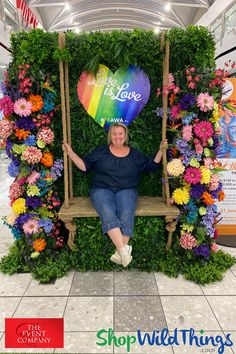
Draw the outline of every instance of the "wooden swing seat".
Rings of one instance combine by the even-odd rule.
[[[84,197],[73,197],[72,161],[68,161],[68,156],[64,150],[64,170],[65,192],[65,201],[59,212],[59,218],[65,222],[65,225],[69,231],[69,235],[68,244],[71,249],[75,248],[74,239],[76,232],[76,226],[73,222],[73,218],[92,217],[98,217],[98,216],[89,199]],[[168,177],[166,166],[167,162],[166,151],[163,155],[163,173],[164,181],[162,193],[163,198],[155,197],[140,196],[137,205],[136,216],[156,216],[165,217],[166,225],[166,229],[168,232],[168,238],[166,246],[168,249],[171,245],[172,241],[172,235],[176,228],[177,223],[176,219],[179,214],[178,207],[170,205],[170,195]],[[61,60],[59,61],[60,75],[61,99],[63,134],[63,141],[71,144],[70,104],[69,85],[69,72],[68,63]],[[165,35],[163,31],[161,38],[161,45],[162,51],[165,51],[163,62],[163,87],[168,85],[169,63],[169,43],[168,38],[165,43]],[[167,115],[168,101],[168,96],[164,94],[163,100],[162,140],[166,138]],[[60,33],[58,40],[60,49],[66,47],[66,38],[65,33]]]
[[[138,199],[137,207],[135,215],[138,216],[161,216],[165,217],[166,224],[166,228],[168,232],[168,238],[166,246],[168,249],[171,245],[172,241],[172,236],[173,232],[176,228],[176,219],[179,214],[179,209],[175,206],[167,206],[166,201],[159,197],[140,196]],[[76,231],[76,227],[73,222],[73,218],[94,217],[99,217],[96,211],[93,207],[91,203],[89,198],[85,197],[74,197],[70,202],[68,208],[63,204],[59,212],[59,218],[65,222],[65,225],[69,231],[69,237],[68,244],[71,249],[75,248],[74,239]]]

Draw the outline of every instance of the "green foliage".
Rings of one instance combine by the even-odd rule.
[[[143,68],[150,80],[151,92],[148,103],[139,116],[132,123],[129,128],[130,136],[130,145],[141,150],[147,155],[155,154],[161,140],[161,120],[156,117],[155,109],[161,105],[160,98],[156,98],[156,88],[162,86],[162,70],[163,54],[160,50],[160,38],[151,31],[136,29],[131,32],[114,31],[107,33],[100,32],[75,34],[71,32],[66,34],[66,49],[57,49],[58,33],[46,33],[40,30],[34,30],[29,33],[23,32],[13,34],[11,40],[13,55],[13,61],[10,67],[13,73],[19,65],[26,63],[30,65],[33,73],[42,72],[50,75],[50,79],[54,87],[59,88],[59,72],[58,59],[70,62],[69,68],[72,144],[75,152],[82,156],[86,154],[99,144],[106,143],[106,132],[87,114],[77,98],[77,85],[80,75],[85,69],[96,72],[99,62],[109,67],[114,73],[120,66],[125,67],[129,64],[135,64]],[[231,257],[220,252],[211,256],[209,262],[203,262],[198,260],[197,256],[193,259],[190,253],[178,253],[179,247],[177,237],[171,250],[167,252],[165,248],[166,236],[164,220],[160,218],[138,217],[135,224],[135,236],[132,241],[133,249],[133,261],[129,267],[149,271],[161,271],[176,278],[180,272],[188,279],[202,283],[210,282],[221,278],[223,272],[235,262]],[[101,234],[101,226],[97,218],[82,218],[76,220],[77,229],[76,242],[78,250],[74,252],[62,251],[52,257],[46,254],[44,258],[39,258],[31,261],[30,270],[36,279],[42,282],[47,282],[54,278],[62,276],[72,267],[81,271],[123,269],[109,261],[109,256],[113,253],[114,249],[109,239]],[[206,28],[190,26],[186,30],[175,28],[168,32],[170,43],[170,71],[174,73],[181,71],[187,66],[192,66],[209,69],[214,66],[214,40]],[[28,271],[25,260],[29,255],[24,254],[24,241],[16,241],[8,256],[4,257],[0,264],[0,270],[8,274],[19,271]],[[154,174],[141,176],[139,191],[140,195],[160,195],[162,186],[160,181],[161,171]],[[74,183],[74,195],[87,197],[92,176],[85,175],[73,167]],[[54,154],[55,158],[62,157],[61,144],[62,138],[61,111],[57,110],[53,127],[55,137]],[[61,196],[63,196],[63,178],[58,185]],[[200,227],[197,232],[200,240],[203,236],[203,231]],[[57,101],[59,107],[60,98],[58,94]]]
[[[0,261],[0,270],[2,273],[11,275],[17,272],[27,272],[30,270],[28,264],[27,266],[23,256],[23,251],[25,244],[22,240],[18,240],[20,241],[15,241],[13,245],[10,247],[8,255],[4,256]]]
[[[110,271],[114,269],[122,271],[123,267],[112,263],[109,259],[114,251],[114,247],[108,237],[102,235],[100,221],[96,218],[80,218],[75,220],[77,227],[76,243],[77,249],[73,252],[66,250],[59,251],[52,254],[46,254],[29,262],[25,253],[25,241],[21,240],[14,243],[8,255],[3,257],[0,263],[0,271],[6,274],[12,274],[18,272],[31,272],[34,278],[40,282],[45,283],[65,275],[69,269],[76,269],[77,271],[98,270],[105,270]],[[193,261],[191,253],[180,253],[175,245],[170,250],[166,251],[166,246],[165,224],[163,219],[152,217],[137,217],[135,224],[135,233],[134,237],[131,241],[133,248],[133,260],[128,267],[128,269],[138,269],[142,271],[160,271],[171,277],[177,277],[180,273],[187,279],[200,284],[205,284],[221,280],[225,271],[236,263],[236,259],[220,251],[211,255],[210,259],[206,261],[197,257],[197,255]],[[174,243],[179,242],[174,237]]]

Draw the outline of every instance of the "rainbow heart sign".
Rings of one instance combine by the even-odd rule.
[[[120,68],[113,74],[108,67],[100,64],[96,77],[91,73],[83,72],[80,77],[77,88],[78,96],[79,100],[89,115],[101,126],[106,129],[113,123],[118,122],[128,125],[137,117],[147,102],[150,94],[150,83],[148,78],[144,71],[139,67],[130,64],[126,70]]]

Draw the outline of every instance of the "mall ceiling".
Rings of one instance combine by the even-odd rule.
[[[180,27],[184,28],[190,24],[195,24],[200,17],[204,14],[215,0],[171,0],[170,2],[162,0],[90,0],[66,0],[68,1],[55,0],[51,1],[47,0],[28,0],[27,3],[37,16],[42,25],[46,31],[63,31],[67,30],[84,31],[94,31],[98,30],[105,31],[110,31],[113,29],[118,29],[131,30],[135,28],[152,29],[157,29],[162,30],[174,27]]]

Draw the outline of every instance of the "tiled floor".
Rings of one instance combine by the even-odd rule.
[[[31,274],[18,274],[10,276],[0,275],[0,353],[88,353],[127,353],[127,341],[137,339],[137,330],[140,329],[142,337],[147,333],[157,341],[150,345],[146,343],[142,346],[137,342],[131,345],[130,353],[151,353],[182,354],[218,353],[220,344],[209,344],[198,347],[195,340],[191,346],[188,341],[184,346],[183,340],[179,340],[179,345],[159,346],[160,333],[152,331],[158,331],[168,327],[171,336],[175,335],[175,327],[179,330],[193,328],[197,333],[197,337],[210,336],[225,341],[225,334],[230,333],[233,346],[224,348],[224,353],[236,353],[236,266],[233,266],[226,274],[222,282],[204,286],[200,286],[181,277],[174,279],[168,277],[160,273],[147,273],[135,271],[109,272],[94,272],[81,273],[70,271],[66,277],[59,279],[53,284],[43,285],[32,279]],[[5,349],[4,324],[4,317],[20,318],[25,317],[64,317],[65,333],[65,349]],[[8,188],[12,181],[7,175],[7,161],[0,156],[0,194],[1,216],[8,214],[10,209],[7,204]],[[13,240],[7,227],[0,220],[0,257],[7,253],[7,249]],[[112,328],[117,339],[116,346],[113,338],[110,345],[99,346],[96,342],[102,343],[101,339],[97,338],[97,332],[102,329],[107,329]],[[236,249],[232,248],[222,247],[226,251],[236,256]],[[107,332],[102,338],[108,338]]]

